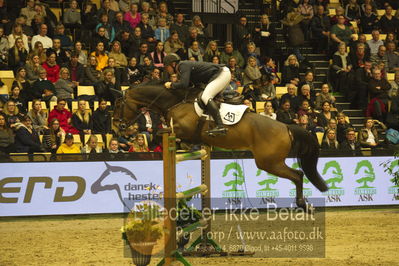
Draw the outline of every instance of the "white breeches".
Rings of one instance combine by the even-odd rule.
[[[230,71],[228,67],[223,67],[222,70],[217,77],[206,86],[203,93],[201,97],[202,102],[206,105],[208,103],[209,99],[213,99],[216,95],[225,89],[228,84],[229,84],[231,79],[231,75]]]

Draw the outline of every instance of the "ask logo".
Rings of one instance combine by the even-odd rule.
[[[241,166],[237,163],[233,162],[226,165],[223,172],[223,177],[230,177],[230,181],[224,183],[225,187],[229,187],[231,188],[222,192],[222,197],[225,198],[242,198],[246,197],[246,195],[243,189],[239,189],[238,187],[243,185],[245,181],[243,173]]]
[[[377,189],[370,184],[376,180],[374,169],[370,161],[368,160],[363,160],[359,162],[358,163],[355,170],[355,176],[357,176],[356,182],[362,185],[356,188],[355,189],[355,195],[359,195],[358,201],[374,201],[373,196],[377,193]]]

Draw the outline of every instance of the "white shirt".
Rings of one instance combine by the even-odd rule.
[[[144,112],[144,116],[146,119],[146,128],[152,128],[152,121],[150,115],[149,111],[148,113],[147,111],[145,114]]]
[[[260,115],[268,117],[274,120],[276,120],[276,113],[267,114],[264,112],[262,112],[258,114],[260,114]]]
[[[367,129],[368,135],[368,139],[365,141],[368,143],[375,144],[376,142],[375,143],[375,138],[371,130],[369,129]]]
[[[53,43],[52,39],[47,36],[46,36],[37,35],[33,36],[31,43],[32,48],[34,48],[35,43],[38,41],[39,41],[43,44],[43,48],[46,49],[52,48],[53,47]]]
[[[11,33],[8,37],[9,47],[13,47],[15,43],[15,40],[18,36],[13,37],[15,36],[12,34]],[[22,38],[24,45],[25,49],[29,52],[29,45],[27,35],[23,34],[22,33]]]

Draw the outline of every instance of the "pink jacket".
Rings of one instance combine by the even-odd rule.
[[[131,12],[126,12],[124,16],[124,20],[128,22],[129,22],[130,25],[133,30],[140,22],[141,20],[141,14],[139,12],[136,14],[136,18],[133,18],[131,14]]]

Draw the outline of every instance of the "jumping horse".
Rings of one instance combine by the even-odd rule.
[[[240,122],[231,126],[226,126],[228,130],[226,135],[216,136],[209,136],[206,132],[210,127],[211,120],[202,122],[195,111],[193,101],[184,100],[184,92],[167,90],[159,80],[138,85],[127,90],[124,96],[116,101],[114,113],[114,121],[117,125],[122,123],[131,125],[138,113],[140,107],[147,106],[163,115],[167,121],[173,121],[173,127],[177,137],[188,142],[198,142],[227,149],[251,150],[258,168],[277,176],[293,181],[296,187],[296,203],[298,207],[306,209],[307,205],[303,195],[303,178],[304,174],[319,191],[323,192],[328,190],[328,186],[318,172],[317,167],[319,152],[319,146],[317,141],[307,130],[295,125],[287,125],[264,116],[249,112],[245,112]],[[296,156],[303,172],[289,167],[284,163],[290,152]]]

